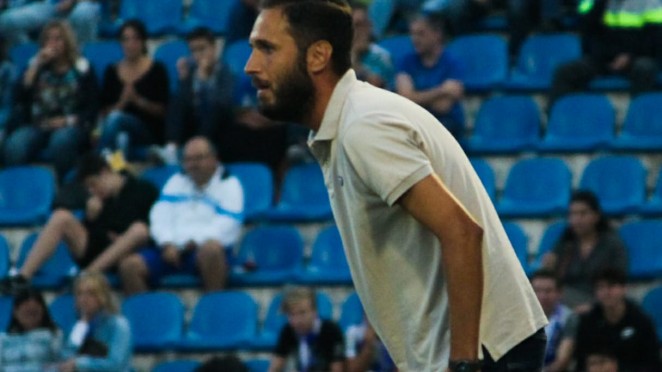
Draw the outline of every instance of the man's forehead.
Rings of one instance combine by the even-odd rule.
[[[252,40],[258,39],[263,40],[271,40],[285,35],[289,36],[289,29],[288,31],[289,24],[283,13],[282,9],[278,8],[270,8],[261,10],[256,20],[251,33],[250,38]]]

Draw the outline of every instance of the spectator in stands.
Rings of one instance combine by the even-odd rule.
[[[223,356],[215,356],[210,358],[205,361],[192,372],[217,372],[221,371],[226,372],[250,372],[249,368],[243,363],[241,359],[234,355],[227,355]]]
[[[104,274],[100,273],[84,273],[77,278],[74,287],[76,306],[80,318],[71,331],[62,352],[64,361],[58,365],[58,371],[62,372],[85,371],[100,371],[127,372],[132,371],[131,365],[132,353],[132,339],[128,321],[123,316],[119,315],[113,301],[111,288]]]
[[[165,133],[165,117],[169,95],[169,87],[167,71],[163,64],[154,60],[148,55],[147,46],[147,32],[143,23],[138,20],[129,20],[124,23],[120,29],[120,39],[124,55],[121,61],[108,67],[104,74],[101,99],[103,118],[98,147],[102,149],[119,149],[126,153],[130,145],[163,145]],[[123,143],[127,136],[129,143]]]
[[[587,356],[586,361],[586,372],[619,372],[618,361],[616,357],[614,352],[610,350],[605,351],[593,352]]]
[[[228,24],[227,31],[224,38],[225,45],[229,45],[236,41],[248,39],[254,23],[257,17],[259,0],[240,0],[235,2],[229,13]]]
[[[349,326],[345,334],[346,349],[345,356],[347,359],[347,372],[353,372],[373,371],[390,372],[398,371],[386,348],[377,335],[369,321],[364,316],[364,321],[360,324]]]
[[[16,294],[13,299],[12,317],[7,331],[0,333],[0,364],[3,372],[36,372],[45,370],[48,365],[57,361],[59,356],[62,340],[62,335],[50,316],[47,305],[41,293],[33,289],[26,289]]]
[[[150,233],[158,247],[144,250],[125,259],[120,266],[120,271],[126,293],[131,294],[147,290],[147,278],[154,282],[165,274],[177,272],[200,272],[205,291],[212,291],[224,288],[227,278],[229,263],[226,257],[231,257],[231,248],[238,240],[241,231],[243,216],[243,191],[238,179],[232,176],[217,159],[217,154],[209,140],[203,137],[194,137],[185,145],[183,162],[184,174],[174,174],[164,186],[159,200],[152,208],[150,214]]]
[[[579,311],[586,310],[592,300],[592,278],[599,272],[607,268],[616,268],[626,272],[628,265],[627,254],[623,243],[616,231],[612,229],[606,217],[602,214],[598,199],[592,192],[581,190],[573,194],[570,201],[568,216],[568,226],[553,249],[543,257],[542,266],[549,269],[553,270],[564,285],[563,302]]]
[[[575,314],[566,306],[561,303],[562,289],[562,284],[553,271],[544,269],[536,272],[531,276],[531,284],[542,307],[547,317],[549,322],[545,328],[548,341],[545,356],[545,371],[548,372],[566,371],[571,361],[572,354],[573,324]]]
[[[636,303],[626,299],[626,272],[616,269],[607,269],[598,273],[595,277],[594,283],[597,302],[588,313],[581,315],[576,331],[575,348],[576,370],[583,371],[587,367],[589,355],[602,354],[607,351],[613,354],[618,362],[619,369],[625,371],[645,372],[662,370],[662,365],[660,361],[659,346],[654,325],[650,319]]]
[[[464,94],[463,76],[461,67],[457,59],[445,50],[444,26],[442,20],[438,17],[431,15],[419,14],[410,24],[410,34],[416,51],[403,59],[401,65],[397,67],[396,84],[396,92],[424,107],[434,115],[456,138],[460,138],[464,131],[464,113],[460,102]]]
[[[228,66],[219,59],[219,53],[213,33],[207,28],[202,27],[194,30],[186,37],[193,58],[183,57],[177,61],[179,82],[177,95],[170,103],[168,116],[166,120],[167,126],[167,139],[168,143],[162,154],[163,159],[168,163],[172,164],[177,163],[177,149],[194,135],[204,136],[216,145],[219,137],[219,128],[228,126],[234,118],[234,105],[232,88],[233,84],[233,78]]]
[[[0,34],[6,36],[12,45],[29,41],[29,33],[38,32],[49,22],[54,19],[65,19],[70,22],[78,39],[81,44],[87,42],[96,40],[98,25],[100,18],[100,3],[95,0],[15,0],[6,2],[8,7],[0,13]]]
[[[8,55],[7,41],[4,37],[0,35],[0,144],[4,138],[4,134],[5,128],[10,116],[12,104],[12,96],[16,71],[15,67]]]
[[[89,142],[89,132],[96,118],[97,112],[97,85],[93,70],[88,60],[80,56],[74,35],[66,21],[57,20],[49,23],[45,26],[40,37],[40,50],[30,61],[16,92],[14,108],[8,130],[9,134],[4,150],[4,160],[6,165],[17,165],[27,163],[36,159],[42,149],[47,148],[60,179],[74,166],[76,158]]]
[[[320,319],[317,310],[315,291],[305,287],[291,287],[286,290],[283,296],[281,308],[288,318],[288,322],[281,330],[269,369],[270,372],[279,372],[287,370],[329,372],[335,372],[344,371],[345,366],[344,353],[344,341],[341,329],[332,321]],[[293,366],[287,363],[294,362]]]
[[[159,195],[152,183],[132,177],[129,173],[112,171],[108,163],[100,155],[90,154],[82,159],[77,173],[91,194],[87,201],[84,220],[80,221],[71,211],[63,209],[55,210],[41,232],[18,275],[10,277],[5,284],[11,287],[21,286],[31,279],[38,270],[53,253],[60,242],[65,241],[72,255],[80,267],[88,271],[103,271],[112,267],[122,258],[130,253],[136,248],[147,243],[149,239],[149,229],[147,225],[149,210]]]
[[[352,67],[355,71],[358,79],[366,81],[378,87],[392,89],[394,76],[394,70],[389,52],[372,41],[372,23],[368,16],[367,8],[359,3],[352,6],[352,13],[354,28],[354,38],[352,48]]]
[[[566,94],[585,90],[592,79],[599,75],[614,75],[627,77],[631,83],[630,90],[633,95],[655,89],[659,65],[655,58],[655,43],[660,44],[661,40],[655,40],[655,33],[650,32],[649,15],[662,11],[662,5],[655,1],[649,2],[626,2],[618,0],[598,0],[596,1],[582,1],[579,5],[579,12],[582,17],[581,28],[585,49],[583,58],[559,66],[555,72],[549,98],[548,108],[551,108],[557,99]]]

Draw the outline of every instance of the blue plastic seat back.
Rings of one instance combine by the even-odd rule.
[[[119,18],[123,20],[127,20],[135,18],[140,20],[144,23],[148,33],[151,36],[158,36],[176,32],[178,27],[182,20],[183,12],[183,1],[179,0],[122,0],[120,3]]]
[[[175,294],[164,292],[148,292],[131,296],[125,299],[122,304],[122,312],[129,322],[132,332],[134,345],[139,350],[143,348],[162,350],[179,341],[182,336],[184,321],[184,307],[180,299]]]
[[[244,211],[246,216],[249,220],[268,210],[273,205],[274,190],[273,176],[271,170],[266,164],[254,162],[243,162],[241,163],[228,163],[226,165],[230,173],[238,178],[242,186],[244,193]]]
[[[622,128],[622,133],[644,138],[649,137],[662,137],[662,115],[658,112],[662,106],[662,93],[644,93],[632,99],[629,106]]]
[[[460,62],[463,67],[464,75],[463,81],[467,90],[472,91],[472,90],[481,91],[490,89],[498,86],[505,81],[508,71],[508,57],[507,44],[503,37],[495,34],[479,34],[471,35],[459,36],[449,43],[446,50],[454,55]]]
[[[39,50],[39,45],[35,42],[24,42],[26,43],[17,44],[11,47],[9,51],[9,56],[12,61],[16,67],[17,74],[22,74],[26,68],[31,58],[36,55]]]
[[[0,329],[4,331],[7,330],[12,317],[13,299],[11,296],[1,295],[0,293]]]
[[[356,292],[351,292],[353,293],[349,294],[343,303],[341,309],[341,313],[339,321],[339,324],[344,331],[351,326],[361,324],[364,320],[364,310],[361,302]]]
[[[388,27],[396,8],[396,0],[373,0],[369,2],[368,11],[368,16],[373,25],[373,34],[379,39],[382,37]]]
[[[636,212],[645,200],[646,186],[646,170],[639,158],[632,156],[623,156],[614,155],[605,156],[591,160],[584,170],[580,182],[580,188],[589,190],[594,192],[600,201],[603,212],[610,214],[619,214]]]
[[[238,40],[224,47],[222,55],[222,59],[228,66],[234,78],[234,90],[233,95],[236,104],[244,107],[253,105],[256,101],[256,89],[252,86],[250,77],[244,73],[244,68],[252,52],[252,48],[247,40]]]
[[[66,283],[68,279],[73,273],[77,272],[77,265],[73,260],[66,243],[60,242],[57,246],[54,253],[39,269],[32,279],[32,283],[35,287],[52,289],[59,288]],[[38,233],[32,233],[23,240],[20,249],[19,256],[17,262],[17,267],[22,267],[26,260],[38,237]]]
[[[525,271],[528,271],[529,267],[529,263],[528,238],[522,228],[517,224],[513,222],[504,222],[503,225],[505,231],[515,252],[517,257]]]
[[[619,235],[623,240],[627,249],[629,264],[629,276],[634,279],[644,279],[648,280],[658,278],[662,273],[662,256],[660,253],[660,234],[662,231],[662,221],[658,220],[642,220],[624,223],[619,229]]]
[[[163,361],[156,364],[152,370],[152,372],[193,372],[202,364],[196,360],[192,360],[180,359],[182,360]]]
[[[322,268],[335,271],[349,272],[349,268],[342,242],[337,226],[333,225],[320,231],[313,245],[310,263],[308,264]]]
[[[564,140],[589,139],[605,144],[612,138],[615,130],[615,122],[616,114],[614,109],[608,98],[604,95],[598,94],[575,94],[562,97],[557,101],[552,108],[549,121],[547,127],[546,137],[550,137]]]
[[[502,200],[507,199],[522,203],[533,203],[540,202],[562,204],[564,211],[570,195],[571,174],[566,164],[561,159],[553,158],[532,158],[521,160],[514,164],[507,177],[506,183],[503,192]]]
[[[230,11],[238,0],[193,0],[189,9],[189,19],[194,21],[199,26],[207,27],[217,34],[224,34],[227,30],[229,21]]]
[[[255,336],[257,328],[258,312],[258,307],[255,301],[248,293],[241,291],[220,291],[203,294],[196,304],[188,327],[187,338],[194,340],[235,343],[248,342]]]
[[[10,251],[9,243],[4,235],[0,235],[0,279],[5,278],[8,273],[10,266],[11,266]]]
[[[539,243],[538,248],[536,255],[536,261],[539,262],[545,253],[552,251],[555,246],[559,241],[567,227],[567,223],[564,221],[558,221],[547,225]]]
[[[642,307],[645,312],[650,316],[655,326],[658,339],[662,344],[662,286],[657,286],[647,292],[642,301]]]
[[[292,270],[298,266],[302,261],[304,244],[301,236],[298,230],[294,226],[284,225],[282,226],[258,226],[249,231],[244,237],[241,243],[237,259],[238,263],[254,262],[257,266],[257,270]]]
[[[299,206],[304,207],[308,205],[317,206],[330,205],[323,174],[318,164],[314,163],[303,164],[295,165],[288,169],[283,180],[282,189],[280,197],[279,205],[294,206]]]
[[[496,196],[496,185],[495,176],[494,172],[492,168],[486,160],[478,158],[473,158],[469,160],[479,178],[491,200],[494,201]]]
[[[83,44],[82,53],[90,62],[94,69],[100,87],[102,86],[104,74],[109,65],[119,62],[123,57],[123,52],[120,44],[116,41],[96,41]]]
[[[551,80],[554,71],[560,64],[574,60],[582,56],[580,39],[574,34],[568,33],[566,34],[535,34],[528,37],[524,42],[521,48],[517,63],[517,69],[525,74],[547,80]]]
[[[261,358],[257,359],[250,359],[246,361],[245,360],[245,364],[248,368],[248,372],[268,372],[270,361],[269,359],[264,359]]]
[[[151,167],[144,170],[140,176],[143,179],[148,181],[154,185],[158,190],[162,190],[163,187],[172,176],[181,170],[181,167],[176,165],[162,165],[164,166]]]
[[[55,180],[52,172],[41,166],[15,166],[0,170],[0,225],[14,226],[42,224],[50,213],[55,191]]]
[[[397,71],[404,57],[410,54],[415,53],[415,50],[412,42],[410,36],[406,35],[400,35],[396,36],[392,36],[384,38],[377,43],[390,53],[392,62]]]
[[[56,325],[62,330],[65,335],[69,333],[78,319],[74,296],[69,293],[59,295],[53,299],[49,306],[49,311]]]
[[[179,79],[177,69],[177,61],[182,57],[187,57],[191,55],[187,43],[183,40],[175,39],[163,43],[158,46],[154,53],[154,59],[163,63],[166,68],[171,92],[175,92],[178,86]]]

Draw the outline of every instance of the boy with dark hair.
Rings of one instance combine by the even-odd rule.
[[[83,220],[79,220],[69,209],[56,209],[42,230],[18,274],[7,279],[3,286],[8,290],[26,284],[55,251],[61,241],[66,242],[72,256],[81,269],[89,271],[103,271],[112,267],[123,257],[149,240],[148,217],[150,208],[158,196],[158,190],[149,182],[135,178],[127,173],[114,171],[99,154],[88,154],[81,159],[78,168],[78,175],[89,192]]]

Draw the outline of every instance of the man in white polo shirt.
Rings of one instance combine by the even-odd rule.
[[[253,78],[261,111],[271,119],[301,123],[312,130],[310,145],[323,170],[336,221],[340,230],[356,288],[370,321],[401,371],[539,371],[542,365],[546,341],[543,328],[547,320],[515,255],[492,204],[461,148],[446,129],[423,108],[400,96],[358,81],[351,67],[352,22],[350,10],[344,0],[264,0],[250,38],[253,51],[244,69]]]

